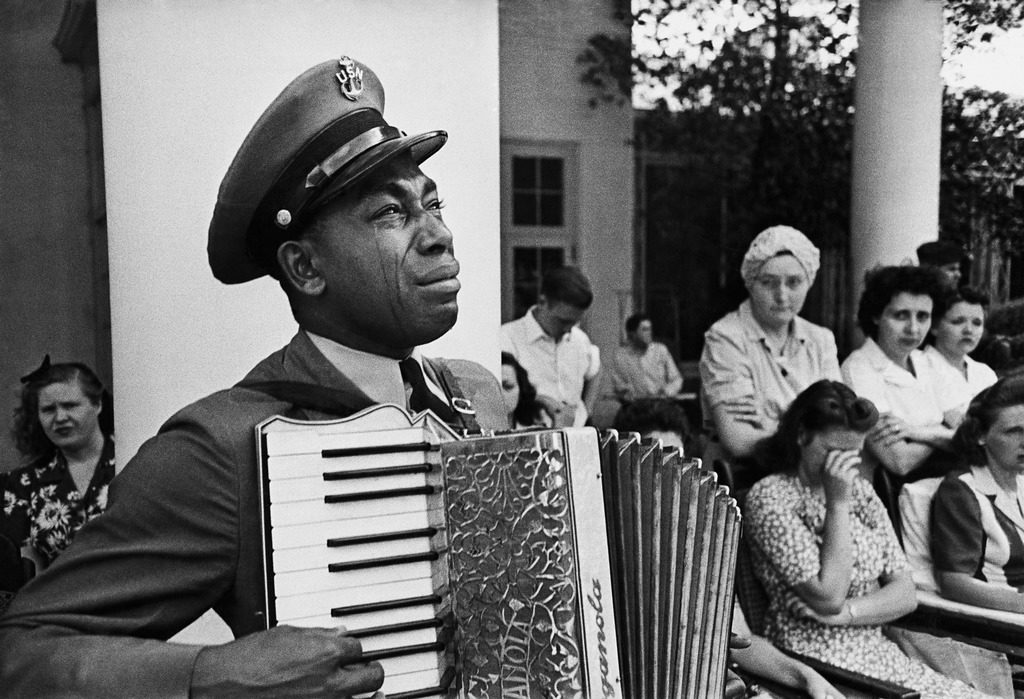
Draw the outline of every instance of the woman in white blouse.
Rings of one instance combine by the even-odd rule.
[[[943,295],[943,285],[937,271],[931,267],[905,266],[880,267],[868,273],[858,310],[858,324],[867,337],[863,345],[848,356],[841,366],[843,381],[859,395],[873,401],[882,416],[867,436],[868,469],[878,462],[897,476],[905,476],[917,469],[938,449],[948,451],[953,431],[944,421],[940,387],[929,363],[919,349],[931,327],[934,302]]]
[[[971,287],[962,287],[941,297],[933,310],[933,324],[923,353],[930,363],[941,388],[945,423],[954,429],[961,423],[971,400],[978,393],[996,382],[998,376],[988,365],[967,356],[976,349],[984,333],[988,301],[987,295]]]

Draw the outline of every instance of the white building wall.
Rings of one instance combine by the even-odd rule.
[[[501,43],[501,134],[503,141],[518,140],[571,142],[577,145],[578,195],[576,216],[578,230],[576,262],[590,280],[595,292],[595,301],[583,323],[584,328],[601,349],[607,364],[620,336],[620,296],[632,293],[634,178],[632,138],[632,109],[630,104],[589,106],[588,101],[596,92],[579,80],[583,68],[576,62],[591,35],[602,33],[628,35],[629,30],[613,17],[616,6],[623,4],[612,0],[502,0],[500,7]]]

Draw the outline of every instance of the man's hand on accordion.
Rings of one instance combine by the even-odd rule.
[[[383,669],[379,662],[363,663],[361,643],[341,629],[278,627],[255,633],[222,645],[205,647],[198,655],[193,671],[191,691],[191,699],[242,697],[348,697],[377,690],[383,683]]]

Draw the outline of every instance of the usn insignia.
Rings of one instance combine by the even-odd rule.
[[[353,60],[346,56],[339,58],[339,71],[336,75],[342,94],[348,99],[355,102],[363,90],[363,78],[364,72],[362,68],[357,66]]]

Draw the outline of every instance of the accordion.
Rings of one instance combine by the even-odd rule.
[[[390,699],[432,697],[713,697],[722,695],[740,517],[734,499],[698,461],[632,435],[577,427],[460,438],[429,411],[412,416],[395,405],[377,405],[345,420],[303,423],[276,416],[259,425],[267,625],[343,626],[362,642],[364,658],[381,662],[386,673],[382,689]]]

